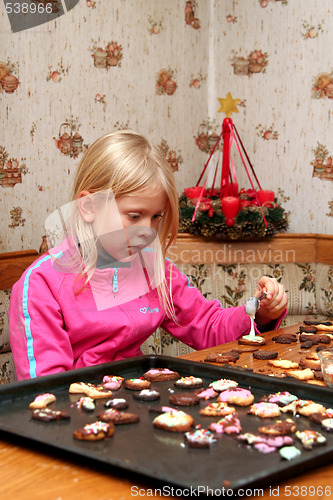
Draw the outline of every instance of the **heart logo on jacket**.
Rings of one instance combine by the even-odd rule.
[[[145,312],[146,314],[148,310],[147,307],[142,307],[144,308],[140,308],[139,312],[140,310],[140,312],[145,314]]]

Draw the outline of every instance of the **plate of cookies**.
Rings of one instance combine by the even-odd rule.
[[[141,356],[124,360],[6,385],[0,388],[0,432],[10,437],[23,439],[28,445],[46,447],[99,463],[115,474],[120,470],[135,474],[141,474],[159,485],[171,485],[183,488],[226,488],[236,494],[241,488],[273,485],[274,481],[288,478],[304,471],[304,464],[308,468],[331,462],[333,455],[333,425],[332,392],[329,388],[301,384],[294,380],[269,377],[239,369],[162,356]]]

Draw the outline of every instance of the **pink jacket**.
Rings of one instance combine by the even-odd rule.
[[[73,274],[57,270],[49,254],[45,254],[28,268],[17,283],[13,286],[10,305],[10,341],[18,380],[40,376],[68,370],[122,359],[142,354],[140,348],[141,344],[160,326],[174,336],[195,349],[202,349],[232,341],[249,332],[251,320],[244,310],[244,306],[225,308],[216,300],[207,300],[172,263],[166,260],[166,278],[170,277],[170,268],[172,264],[172,293],[178,324],[168,318],[159,301],[156,289],[125,303],[98,310],[90,283],[80,293],[76,294],[77,280]],[[122,293],[122,286],[130,278],[131,268],[121,267],[96,270],[97,281],[110,289],[117,277],[117,292]],[[281,323],[281,319],[277,322],[276,327]]]

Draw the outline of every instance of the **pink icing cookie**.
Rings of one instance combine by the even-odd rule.
[[[225,402],[230,404],[234,404],[238,406],[247,406],[252,404],[254,400],[254,396],[249,390],[241,388],[235,387],[237,388],[226,390],[220,393],[219,397],[218,397],[217,401]]]
[[[280,416],[280,410],[279,406],[275,403],[261,402],[253,404],[249,409],[247,413],[258,416],[262,418],[272,418]]]
[[[103,377],[103,386],[104,388],[112,391],[113,390],[118,390],[121,386],[124,379],[123,377],[117,376],[109,376],[107,375]]]
[[[214,423],[212,423],[209,427],[209,429],[217,433],[218,434],[239,434],[241,431],[241,425],[236,412],[235,413],[227,415],[219,420],[218,422]]]
[[[56,401],[56,399],[55,395],[49,393],[45,393],[37,396],[34,400],[34,401],[29,404],[29,407],[33,409],[39,409],[44,408],[49,404],[55,401]]]
[[[214,398],[218,396],[218,392],[216,392],[213,388],[209,388],[197,393],[197,397],[198,395],[199,399],[208,400]]]
[[[171,380],[179,378],[179,376],[178,372],[173,371],[167,368],[153,368],[149,370],[142,376],[147,380],[152,381],[158,381]]]

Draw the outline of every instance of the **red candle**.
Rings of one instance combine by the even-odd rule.
[[[229,196],[236,197],[238,196],[238,192],[239,186],[238,188],[238,183],[235,182],[231,183],[230,182],[226,184],[226,185],[223,192],[223,196]]]
[[[275,193],[273,191],[269,190],[259,190],[257,193],[259,200],[262,205],[266,203],[267,202],[274,202]]]
[[[227,219],[232,219],[236,217],[239,211],[239,206],[240,202],[239,198],[231,196],[226,196],[222,198],[221,203],[222,212]]]
[[[202,190],[202,187],[198,186],[194,186],[196,187],[192,187],[184,189],[184,190],[186,194],[187,198],[192,199],[197,198],[199,197]]]

